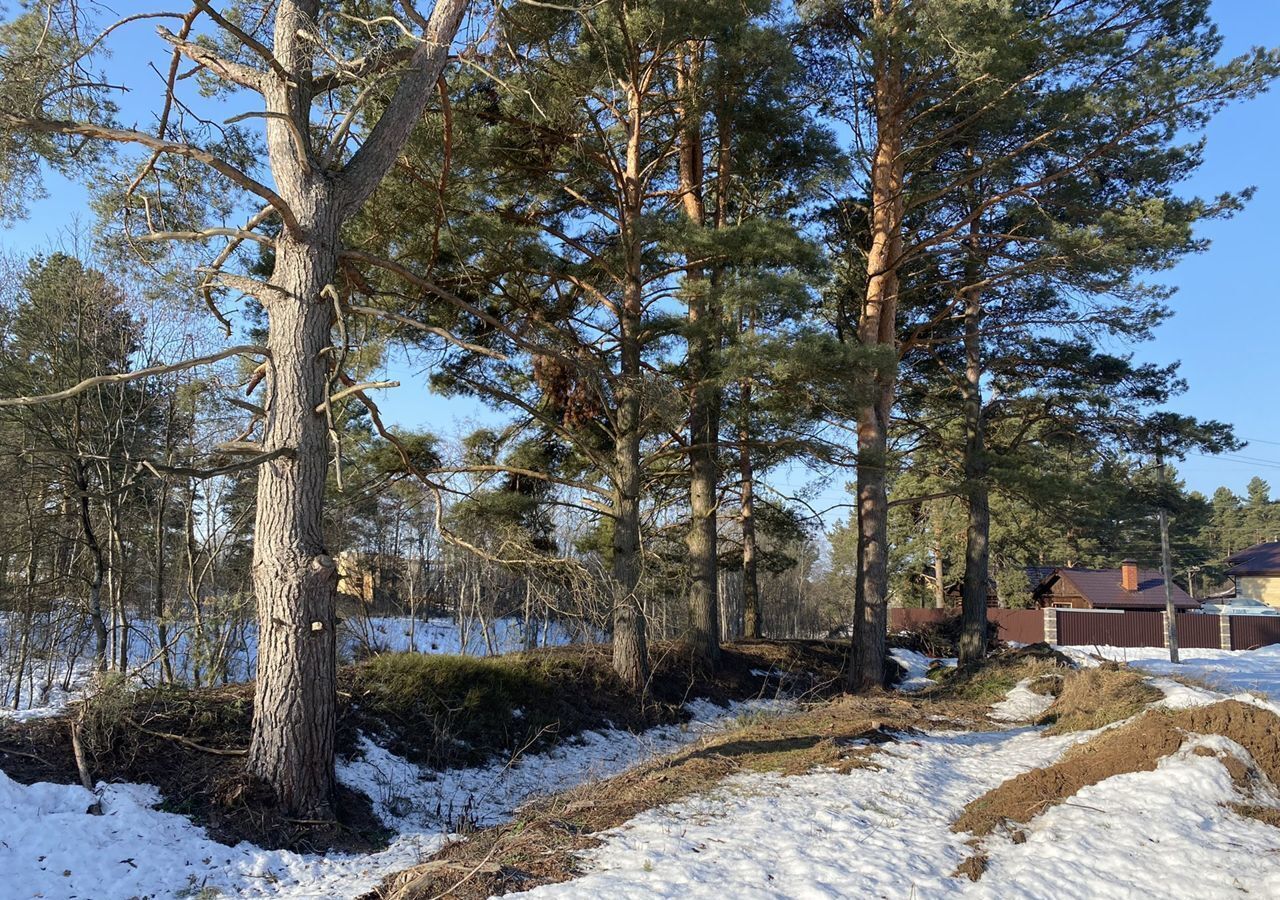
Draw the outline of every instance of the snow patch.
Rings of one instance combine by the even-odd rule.
[[[1037,679],[1027,678],[1020,681],[1007,692],[1005,699],[994,704],[989,717],[993,720],[1005,722],[1030,722],[1039,718],[1053,702],[1054,698],[1031,690],[1030,685]]]
[[[1202,681],[1213,688],[1229,694],[1256,692],[1267,695],[1273,703],[1280,703],[1280,643],[1248,651],[1228,651],[1212,649],[1183,649],[1180,654],[1181,663],[1173,665],[1168,658],[1168,651],[1162,648],[1128,648],[1105,646],[1064,646],[1058,648],[1081,666],[1094,666],[1098,664],[1098,658],[1127,663],[1156,675],[1186,675]]]
[[[906,692],[916,692],[935,683],[927,677],[928,671],[936,664],[953,667],[957,664],[955,659],[939,659],[905,648],[890,648],[889,655],[902,666],[907,673],[897,686],[899,690]]]

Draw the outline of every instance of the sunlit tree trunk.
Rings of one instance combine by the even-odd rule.
[[[902,63],[895,50],[880,47],[875,60],[874,110],[876,133],[871,180],[871,244],[867,259],[867,282],[864,306],[857,326],[860,343],[892,355],[893,363],[886,363],[874,382],[874,400],[860,408],[857,419],[857,484],[858,568],[855,604],[855,631],[853,661],[849,674],[849,687],[864,690],[881,685],[884,677],[888,594],[888,514],[887,481],[889,420],[894,401],[896,373],[896,317],[904,210],[904,162],[902,157],[906,111],[903,98]]]

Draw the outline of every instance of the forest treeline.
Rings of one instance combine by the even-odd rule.
[[[1247,503],[1188,495],[1171,475],[1177,459],[1240,448],[1229,426],[1168,411],[1184,388],[1174,359],[1155,365],[1132,356],[1176,305],[1164,274],[1206,245],[1196,226],[1242,208],[1248,185],[1200,198],[1185,189],[1203,159],[1202,131],[1218,109],[1267,89],[1280,58],[1263,47],[1226,59],[1206,0],[802,0],[598,0],[365,4],[293,0],[156,12],[159,92],[124,98],[93,16],[66,0],[44,0],[17,13],[0,28],[0,214],[19,216],[51,172],[89,182],[98,223],[90,252],[12,261],[3,283],[4,594],[16,653],[27,659],[34,619],[84,635],[82,652],[101,668],[153,665],[168,679],[179,644],[208,680],[231,629],[255,620],[255,727],[246,765],[303,819],[331,816],[336,650],[343,551],[363,551],[369,576],[415,607],[580,618],[610,637],[616,675],[643,697],[653,639],[679,638],[700,667],[715,668],[724,638],[853,630],[848,688],[878,687],[885,674],[887,606],[954,591],[964,610],[963,665],[982,658],[990,583],[1016,604],[1018,566],[1155,558],[1155,511],[1172,513],[1178,562],[1210,573],[1236,542],[1267,535],[1274,509],[1256,484]],[[420,373],[411,387],[490,408],[492,424],[461,436],[389,429],[376,400],[391,371]],[[848,521],[824,534],[822,512],[782,485],[798,470],[853,489]],[[131,657],[129,621],[155,623],[154,660]]]

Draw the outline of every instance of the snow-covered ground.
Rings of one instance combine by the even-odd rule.
[[[860,769],[849,775],[818,771],[803,776],[743,775],[732,777],[708,794],[646,812],[612,832],[584,860],[584,877],[529,892],[537,898],[761,898],[820,897],[1133,898],[1280,897],[1280,830],[1237,815],[1225,806],[1239,798],[1221,761],[1192,752],[1199,745],[1227,755],[1245,751],[1221,737],[1195,738],[1152,771],[1112,777],[1047,810],[1026,826],[1021,844],[997,833],[982,842],[989,868],[977,883],[951,874],[973,851],[968,836],[949,830],[966,803],[1020,772],[1049,765],[1089,733],[1053,737],[1021,724],[1042,712],[1046,700],[1021,682],[991,712],[1010,726],[998,731],[901,735],[874,757],[880,769]],[[7,875],[0,896],[109,900],[191,897],[206,887],[210,896],[348,898],[430,854],[463,819],[483,825],[502,820],[531,797],[610,775],[690,741],[755,707],[726,710],[695,702],[692,723],[634,735],[616,731],[596,732],[514,763],[440,773],[427,772],[365,741],[361,758],[340,763],[339,778],[373,797],[378,814],[399,836],[379,854],[313,855],[218,845],[183,817],[157,811],[155,789],[138,785],[100,785],[104,816],[85,814],[95,796],[77,786],[18,785],[0,773],[0,867]],[[1248,652],[1188,651],[1178,672],[1196,675],[1227,692],[1266,691],[1273,697],[1280,682],[1280,647]],[[1224,694],[1164,677],[1173,668],[1147,651],[1117,650],[1114,655],[1150,670],[1169,707],[1214,702]],[[909,669],[908,687],[919,687],[930,660],[915,653],[893,652]],[[1079,659],[1098,648],[1067,648]]]
[[[1156,771],[1116,777],[1079,793],[1071,801],[1049,809],[1026,828],[1026,842],[987,841],[988,870],[978,883],[950,875],[971,852],[966,835],[951,833],[950,824],[968,802],[1017,772],[1051,763],[1075,738],[1044,738],[1027,728],[993,733],[937,734],[905,738],[875,758],[882,771],[858,770],[856,776],[822,773],[788,778],[754,775],[731,778],[712,794],[643,814],[611,834],[586,860],[591,872],[582,878],[518,895],[534,898],[741,898],[1020,898],[1200,898],[1280,895],[1280,831],[1221,809],[1235,795],[1223,764],[1184,750],[1164,761]]]
[[[918,691],[935,684],[926,676],[932,666],[939,665],[954,667],[956,663],[955,658],[937,659],[906,648],[890,648],[889,655],[904,668],[905,674],[896,689],[908,692]]]
[[[154,788],[141,785],[99,785],[103,816],[85,814],[95,796],[81,787],[46,784],[23,786],[0,773],[0,870],[6,874],[0,896],[108,900],[192,897],[206,887],[210,896],[347,899],[374,887],[384,876],[416,864],[438,848],[461,812],[487,825],[502,820],[530,798],[617,773],[655,755],[669,752],[747,713],[778,708],[777,704],[753,702],[725,709],[698,701],[688,706],[694,718],[682,726],[661,726],[638,735],[616,730],[593,732],[543,754],[529,755],[513,763],[438,773],[427,772],[367,742],[363,759],[340,763],[339,776],[343,782],[370,794],[381,817],[399,834],[391,845],[378,853],[358,855],[311,855],[264,850],[244,842],[232,848],[214,842],[186,818],[154,809],[160,798]]]
[[[412,649],[422,653],[496,655],[522,650],[527,646],[558,646],[600,637],[557,620],[535,620],[527,624],[517,617],[495,619],[482,624],[473,618],[463,625],[450,618],[369,617],[342,621],[339,636],[339,656],[344,662],[372,652],[404,652]],[[93,664],[84,639],[77,642],[78,652],[63,659],[39,661],[25,676],[16,710],[8,702],[1,704],[0,717],[26,719],[58,714],[69,702],[81,696],[93,677]],[[130,674],[139,683],[155,683],[159,673],[159,638],[153,621],[136,619],[128,627]],[[233,633],[225,634],[225,678],[217,678],[218,683],[244,681],[251,677],[256,664],[257,634],[255,623],[247,623]],[[187,630],[174,627],[170,636],[171,661],[178,680],[192,684],[199,669],[207,682],[209,648],[196,649]],[[0,664],[0,693],[7,699],[14,695],[4,668]],[[0,614],[0,646],[5,633],[6,619]]]
[[[1190,676],[1226,693],[1253,691],[1265,694],[1280,704],[1280,643],[1249,651],[1227,651],[1215,649],[1183,649],[1180,653],[1180,664],[1169,663],[1168,651],[1162,648],[1134,648],[1082,646],[1059,648],[1079,663],[1086,665],[1096,664],[1098,656],[1110,660],[1129,663],[1153,674]]]
[[[555,793],[583,783],[610,777],[646,760],[670,752],[744,715],[785,710],[793,705],[787,701],[756,700],[737,703],[728,711],[707,701],[695,700],[685,706],[693,717],[688,723],[656,727],[639,734],[616,730],[588,732],[545,753],[526,757],[517,765],[498,763],[485,767],[437,772],[423,769],[362,738],[360,759],[339,764],[339,780],[371,797],[382,822],[402,833],[451,831],[463,825],[484,827],[507,819],[513,810],[533,797]]]
[[[1222,762],[1193,752],[1199,746],[1237,756],[1245,751],[1220,736],[1195,738],[1152,771],[1112,777],[1047,810],[1024,828],[1025,843],[994,835],[981,844],[989,858],[987,871],[977,883],[951,874],[974,850],[949,828],[966,804],[1015,774],[1052,764],[1072,744],[1089,739],[1091,733],[1046,738],[1038,729],[1015,727],[991,733],[943,732],[899,737],[874,758],[880,770],[858,769],[852,776],[821,771],[802,776],[744,775],[730,778],[709,794],[646,812],[612,832],[583,859],[588,874],[574,881],[541,887],[521,896],[567,900],[595,898],[773,898],[906,897],[1045,898],[1208,898],[1248,896],[1280,897],[1280,830],[1233,813],[1224,805],[1240,799]],[[1217,655],[1206,661],[1229,694],[1280,681],[1280,647]],[[1022,682],[993,708],[993,718],[1026,721],[1042,711],[1047,702]],[[1221,700],[1224,694],[1157,677],[1169,706],[1188,706]],[[896,650],[893,654],[910,669],[909,687],[928,662]]]

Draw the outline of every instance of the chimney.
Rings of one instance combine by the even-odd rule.
[[[1137,562],[1132,559],[1127,559],[1121,562],[1122,588],[1126,591],[1135,593],[1138,589],[1138,571]]]

